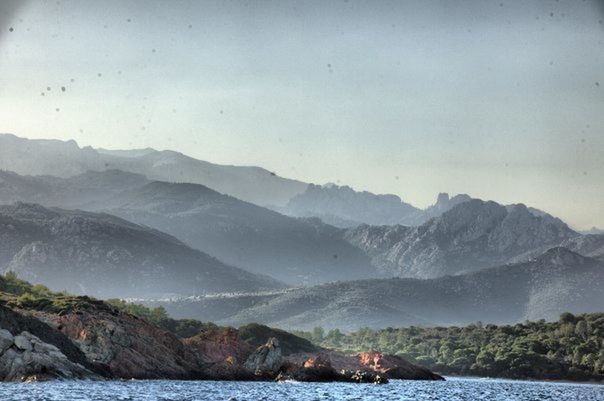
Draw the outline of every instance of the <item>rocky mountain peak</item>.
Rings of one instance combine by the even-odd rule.
[[[446,203],[449,202],[450,198],[448,193],[439,193],[437,197],[436,205],[441,205]]]

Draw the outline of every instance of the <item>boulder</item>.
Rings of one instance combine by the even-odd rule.
[[[244,364],[244,368],[255,375],[261,377],[275,377],[283,365],[283,359],[282,352],[277,339],[273,337],[268,340],[266,344],[259,347],[249,356]]]
[[[14,338],[12,334],[7,330],[3,329],[0,329],[0,355],[7,349],[11,347],[14,343]]]
[[[30,341],[23,335],[18,335],[14,337],[14,344],[18,349],[26,351],[30,351],[34,348],[33,347]]]

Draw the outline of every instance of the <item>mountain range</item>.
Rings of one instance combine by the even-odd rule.
[[[34,280],[44,284],[55,290],[65,290],[102,297],[142,296],[174,294],[194,294],[220,292],[254,292],[282,288],[283,284],[268,277],[259,276],[225,264],[200,251],[190,248],[175,238],[156,230],[140,226],[111,215],[47,208],[33,204],[17,203],[13,205],[0,206],[0,272],[12,271],[22,278]]]
[[[291,285],[305,285],[337,280],[342,277],[357,278],[376,277],[376,269],[372,267],[369,257],[342,237],[341,231],[316,219],[299,219],[285,216],[273,211],[217,192],[200,184],[172,183],[147,180],[144,176],[113,170],[99,172],[90,172],[67,178],[43,177],[24,177],[8,172],[0,172],[0,203],[23,202],[34,202],[49,206],[107,212],[136,223],[155,228],[172,235],[191,246],[208,253],[229,264],[244,268],[254,273],[270,275]]]
[[[116,150],[96,149],[89,147],[80,148],[74,140],[66,141],[21,138],[10,134],[0,134],[0,170],[12,171],[25,176],[37,176],[41,175],[68,178],[92,171],[121,170],[142,175],[151,180],[171,182],[201,184],[221,193],[295,217],[318,217],[328,224],[342,228],[349,228],[360,224],[379,225],[418,225],[447,211],[457,204],[472,199],[468,195],[462,194],[449,198],[448,194],[439,194],[435,204],[423,210],[402,201],[397,195],[389,194],[380,195],[365,191],[359,192],[349,187],[330,184],[321,186],[283,178],[261,167],[229,166],[219,165],[196,159],[174,151],[160,151],[153,149]]]
[[[75,141],[44,140],[38,139],[34,140],[22,138],[9,134],[0,134],[0,169],[12,171],[22,175],[49,175],[59,177],[70,177],[90,170],[99,171],[116,169],[145,175],[148,179],[178,182],[199,183],[210,187],[217,191],[260,205],[270,205],[283,206],[295,195],[304,191],[308,184],[299,181],[283,178],[274,173],[259,167],[232,166],[220,165],[198,160],[178,152],[149,149],[129,151],[115,151],[99,150],[88,147],[80,148]]]
[[[14,271],[22,278],[62,289],[104,297],[158,299],[177,316],[216,320],[232,326],[254,321],[290,328],[334,327],[357,328],[361,326],[460,324],[481,320],[488,322],[516,322],[523,319],[549,318],[562,311],[589,312],[601,308],[600,275],[604,258],[604,234],[579,234],[558,218],[524,204],[506,205],[461,195],[439,194],[435,204],[421,211],[394,195],[378,195],[332,184],[321,186],[285,179],[258,167],[219,166],[175,152],[146,149],[124,151],[81,148],[73,141],[31,140],[0,134],[0,188],[0,238],[0,272]]]
[[[397,195],[389,194],[378,195],[366,191],[358,192],[347,186],[338,186],[334,184],[318,185],[310,184],[304,192],[295,196],[283,207],[274,209],[280,212],[291,216],[302,217],[317,217],[329,224],[342,228],[351,228],[361,225],[401,225],[414,226],[422,224],[431,218],[436,217],[449,210],[458,204],[470,200],[470,195],[460,194],[450,198],[448,194],[444,193],[439,194],[435,204],[423,210],[401,200]]]
[[[349,230],[344,234],[348,240],[372,257],[372,263],[384,273],[401,277],[430,278],[469,272],[506,263],[536,249],[545,249],[556,246],[567,240],[580,236],[560,220],[546,214],[537,216],[524,205],[519,204],[506,207],[495,202],[475,199],[458,204],[438,217],[433,218],[419,226],[373,226],[363,225]]]

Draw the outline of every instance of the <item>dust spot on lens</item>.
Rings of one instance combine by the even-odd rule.
[[[13,32],[14,30],[13,26],[12,28],[11,26],[9,29],[9,32]]]
[[[62,93],[63,92],[67,91],[66,90],[66,89],[63,85],[61,88]]]

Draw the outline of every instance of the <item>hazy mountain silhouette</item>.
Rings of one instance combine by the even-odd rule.
[[[480,321],[487,323],[509,323],[541,319],[556,320],[561,313],[568,311],[575,313],[601,311],[604,307],[604,263],[575,253],[559,246],[530,261],[487,269],[475,273],[424,280],[396,278],[341,282],[294,290],[278,295],[259,297],[257,301],[249,297],[236,306],[235,299],[219,299],[162,303],[170,312],[183,316],[205,318],[206,314],[213,313],[215,319],[222,312],[221,322],[237,326],[254,321],[289,329],[311,329],[317,326],[350,330],[366,327],[397,327],[411,325],[464,325]]]
[[[472,198],[465,194],[456,195],[451,199],[447,193],[440,193],[435,204],[423,210],[402,201],[397,195],[389,194],[376,194],[366,191],[358,192],[347,186],[340,186],[329,184],[321,186],[310,184],[304,192],[293,197],[286,206],[275,209],[285,214],[298,217],[317,217],[329,224],[343,228],[352,228],[363,224],[372,225],[399,225],[413,226],[420,225],[432,218],[440,215],[460,203],[468,201]]]
[[[143,227],[110,215],[48,208],[33,204],[17,203],[13,205],[0,206],[0,272],[13,271],[21,278],[46,285],[55,290],[66,289],[73,292],[103,297],[155,296],[169,294],[194,294],[241,291],[245,292],[281,288],[282,284],[270,278],[259,276],[225,264],[202,252],[191,248],[171,236],[149,228]]]
[[[306,189],[306,183],[280,177],[274,173],[259,167],[228,166],[215,164],[195,159],[174,151],[159,151],[151,149],[128,151],[118,151],[96,150],[90,147],[80,148],[75,141],[43,140],[31,140],[8,134],[0,134],[0,169],[13,171],[23,175],[49,175],[61,177],[68,177],[84,173],[89,170],[101,171],[115,169],[146,175],[149,179],[176,182],[200,183],[216,190],[259,205],[285,205],[292,197]]]
[[[410,204],[403,202],[397,195],[377,195],[366,191],[358,192],[347,186],[339,186],[331,184],[321,186],[312,184],[307,187],[306,191],[293,197],[284,208],[278,209],[286,214],[299,217],[317,217],[329,224],[340,227],[353,227],[364,223],[372,225],[387,225],[399,223],[409,216],[421,211]]]
[[[342,238],[342,231],[316,220],[292,218],[220,193],[199,184],[180,184],[161,182],[149,182],[143,176],[113,170],[102,172],[89,172],[69,178],[39,177],[22,177],[14,173],[0,172],[0,202],[7,203],[18,201],[35,202],[50,206],[66,207],[108,212],[139,224],[143,224],[171,234],[193,247],[208,253],[227,263],[258,273],[267,274],[293,285],[312,284],[337,280],[343,277],[353,279],[376,277],[376,271],[365,254]]]

